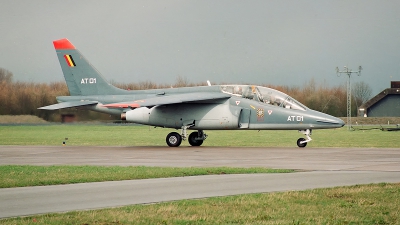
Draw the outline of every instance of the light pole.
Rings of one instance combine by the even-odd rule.
[[[361,74],[362,67],[360,65],[358,71],[353,71],[346,66],[344,66],[344,70],[342,71],[341,72],[337,66],[336,68],[336,72],[338,77],[340,77],[342,73],[343,73],[347,74],[348,78],[347,85],[347,120],[348,130],[352,129],[351,128],[351,74],[356,72],[359,77]]]

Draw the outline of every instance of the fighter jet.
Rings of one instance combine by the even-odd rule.
[[[345,125],[341,119],[316,111],[312,110],[286,94],[274,89],[255,85],[215,85],[192,87],[143,90],[124,90],[111,85],[88,61],[67,38],[53,41],[53,43],[71,96],[59,96],[55,98],[60,103],[39,108],[45,110],[54,110],[75,107],[113,115],[120,115],[122,120],[140,124],[180,130],[180,132],[171,132],[166,137],[166,144],[171,147],[178,147],[186,138],[191,146],[201,146],[207,137],[205,130],[297,130],[304,134],[306,138],[298,138],[297,147],[305,147],[311,139],[312,129],[320,129],[339,128]],[[189,136],[187,130],[195,130]]]

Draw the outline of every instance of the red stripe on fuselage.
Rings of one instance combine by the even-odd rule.
[[[103,105],[103,106],[109,108],[136,108],[140,107],[140,105],[136,103],[114,103],[110,104]]]

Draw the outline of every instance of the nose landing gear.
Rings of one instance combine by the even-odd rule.
[[[311,136],[312,132],[312,130],[311,129],[308,129],[304,130],[299,130],[299,132],[303,133],[306,137],[308,139],[300,138],[297,140],[297,146],[301,148],[305,147],[309,141],[310,142],[312,140],[310,136]]]

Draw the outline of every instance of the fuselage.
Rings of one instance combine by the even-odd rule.
[[[338,128],[343,126],[344,122],[340,119],[308,108],[289,96],[274,89],[252,85],[216,85],[212,86],[177,88],[130,91],[122,95],[103,95],[81,96],[61,96],[56,99],[60,102],[69,101],[98,101],[99,104],[92,106],[83,106],[88,109],[99,112],[116,115],[122,115],[127,121],[147,125],[180,129],[183,126],[190,125],[189,129],[198,130],[230,130],[239,129],[262,130],[296,130],[317,129]],[[198,101],[191,103],[186,103],[159,105],[155,105],[150,107],[130,108],[112,108],[104,107],[104,105],[116,102],[129,102],[142,101],[148,98],[154,98],[158,96],[172,96],[178,94],[192,93],[193,92],[201,93],[218,92],[222,92],[231,95],[230,98],[225,99]]]

